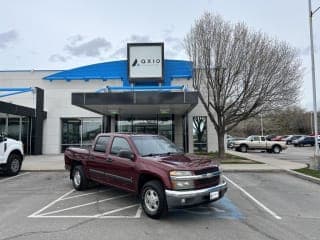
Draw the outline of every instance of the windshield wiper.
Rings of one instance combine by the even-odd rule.
[[[184,152],[168,152],[160,154],[163,155],[169,155],[167,156],[172,155],[181,154]]]
[[[151,153],[147,154],[141,156],[143,157],[148,157],[161,155],[159,154],[154,153]]]

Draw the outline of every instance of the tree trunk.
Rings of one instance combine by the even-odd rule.
[[[219,159],[224,159],[225,157],[225,140],[224,142],[225,133],[224,131],[218,130],[216,129],[217,134],[218,138],[218,155]]]

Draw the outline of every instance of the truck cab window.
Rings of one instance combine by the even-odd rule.
[[[109,136],[100,136],[97,140],[95,144],[94,151],[99,152],[105,152],[110,138]]]
[[[115,137],[113,141],[110,153],[113,155],[118,155],[121,150],[129,150],[131,151],[130,145],[128,144],[127,140],[121,137]]]

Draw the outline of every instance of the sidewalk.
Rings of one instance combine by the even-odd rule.
[[[222,164],[223,171],[277,171],[297,169],[306,167],[305,164],[293,162],[285,160],[279,160],[268,157],[252,155],[249,153],[242,153],[234,151],[227,151],[227,153],[243,157],[257,161],[265,163],[266,164]],[[46,155],[30,156],[26,156],[22,166],[22,171],[60,171],[64,170],[64,158],[63,154],[59,154],[55,155]]]
[[[56,155],[33,155],[25,156],[25,158],[22,165],[22,170],[25,171],[59,171],[64,170],[64,155],[62,154],[58,154]]]

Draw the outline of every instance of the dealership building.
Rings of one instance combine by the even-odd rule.
[[[217,151],[217,137],[213,124],[209,121],[204,107],[198,98],[198,92],[193,89],[192,79],[193,69],[192,62],[184,60],[171,60],[164,57],[164,43],[136,43],[127,45],[127,59],[100,63],[79,67],[68,70],[30,70],[0,71],[0,133],[4,132],[10,137],[23,141],[25,154],[57,154],[63,152],[68,146],[90,147],[95,136],[102,132],[126,132],[156,134],[163,135],[188,152],[205,151]]]

